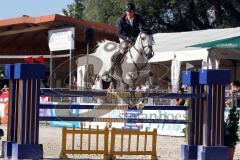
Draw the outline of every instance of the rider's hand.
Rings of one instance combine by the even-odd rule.
[[[130,43],[135,43],[136,39],[135,37],[130,37]]]
[[[134,44],[136,40],[134,37],[128,37],[126,40],[126,42],[131,43],[129,44]]]
[[[128,37],[126,38],[126,42],[131,43],[131,39],[132,38]]]

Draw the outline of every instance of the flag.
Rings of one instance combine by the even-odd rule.
[[[39,57],[34,58],[35,61],[40,63],[44,63],[45,60],[43,56],[39,56]]]
[[[195,67],[195,66],[189,63],[186,63],[186,71],[190,69]]]
[[[24,58],[24,61],[29,63],[33,63],[33,57],[27,57],[29,58]]]

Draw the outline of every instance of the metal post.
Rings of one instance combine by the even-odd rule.
[[[52,81],[53,71],[53,64],[52,55],[52,51],[50,51],[50,76],[49,74],[50,82],[50,86],[48,87],[52,88],[53,86],[52,87],[53,83],[52,85],[53,79]]]
[[[73,88],[71,86],[72,80],[71,76],[72,68],[72,49],[70,49],[69,62],[69,89]]]
[[[86,81],[87,85],[87,89],[89,87],[88,82],[88,72],[89,58],[89,43],[87,43],[87,62],[86,73],[86,77],[87,83]]]

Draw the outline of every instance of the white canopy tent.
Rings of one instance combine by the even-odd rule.
[[[149,61],[153,63],[167,61],[172,61],[171,74],[171,78],[173,87],[173,91],[176,92],[178,88],[179,76],[181,62],[185,61],[189,61],[202,60],[202,68],[219,68],[219,59],[240,59],[240,50],[233,47],[231,48],[232,44],[228,44],[227,43],[228,47],[213,48],[189,47],[190,46],[223,40],[231,38],[240,37],[240,27],[235,28],[217,29],[213,29],[194,31],[185,32],[169,33],[158,33],[154,35],[155,45],[152,47],[156,55]]]
[[[238,28],[217,29],[213,29],[194,31],[185,32],[169,33],[160,33],[154,34],[155,45],[153,46],[154,52],[157,54],[149,61],[152,62],[157,62],[173,60],[175,56],[175,58],[181,61],[187,61],[205,59],[209,52],[209,48],[205,48],[189,47],[187,46],[215,41],[234,37],[239,37],[240,35],[240,27],[236,27]]]

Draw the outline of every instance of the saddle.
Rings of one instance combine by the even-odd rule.
[[[122,54],[120,50],[115,53],[112,57],[111,59],[112,65],[109,71],[109,74],[112,75],[113,75],[114,72],[117,65],[117,64],[120,65],[123,63],[124,58],[126,54],[129,50],[134,44],[135,43],[128,43],[127,47],[123,50],[123,52]]]
[[[123,52],[122,54],[120,50],[115,53],[112,57],[111,59],[112,63],[118,62],[122,62],[120,64],[124,63],[123,62],[123,58],[124,58],[126,54],[129,50],[134,44],[133,42],[131,43],[129,42],[127,46],[123,51]]]
[[[122,53],[119,51],[117,52],[112,56],[111,61],[113,64],[117,64],[119,61],[121,65],[123,62],[124,57],[127,51],[126,51],[123,53]]]

